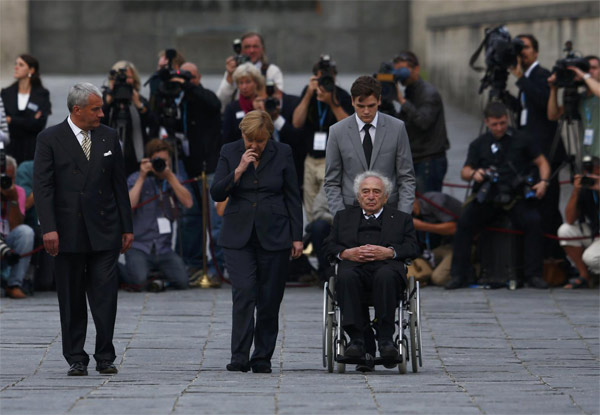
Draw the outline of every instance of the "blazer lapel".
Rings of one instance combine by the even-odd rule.
[[[348,130],[349,128],[348,134],[351,142],[355,150],[358,155],[359,159],[364,170],[369,170],[364,152],[364,150],[360,138],[360,134],[358,130],[358,126],[355,119],[353,115],[351,115],[352,119],[348,123]]]
[[[77,165],[84,175],[88,173],[89,163],[86,158],[82,148],[69,125],[67,119],[61,124],[62,132],[58,140],[61,145],[69,155],[73,158]]]
[[[261,156],[260,161],[256,170],[258,174],[269,162],[274,156],[276,152],[274,144],[270,141],[272,140],[270,138]]]
[[[371,166],[374,166],[376,160],[385,139],[386,130],[385,125],[385,119],[379,113],[378,122],[379,126],[376,126],[375,139],[374,146],[371,158]]]

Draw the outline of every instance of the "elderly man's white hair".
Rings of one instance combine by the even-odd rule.
[[[372,177],[377,178],[381,180],[384,186],[384,193],[387,197],[391,194],[392,188],[392,184],[390,180],[384,175],[376,171],[368,170],[356,176],[353,185],[353,189],[356,196],[358,197],[359,193],[360,184],[367,178]]]
[[[102,94],[100,90],[94,85],[90,83],[79,83],[72,86],[69,91],[67,99],[67,104],[69,112],[72,112],[74,106],[84,107],[88,104],[89,96],[93,94],[97,96],[102,100]]]

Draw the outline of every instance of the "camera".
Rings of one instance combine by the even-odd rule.
[[[402,83],[410,76],[410,70],[406,67],[395,69],[391,62],[382,62],[378,72],[372,76],[382,84],[380,111],[390,115],[395,115],[396,113],[393,103],[397,98],[396,84],[399,82]]]
[[[159,157],[156,157],[151,160],[153,170],[158,173],[160,173],[164,171],[166,167],[166,163],[165,160]]]
[[[266,89],[267,97],[265,101],[265,111],[269,113],[273,113],[277,108],[280,104],[279,99],[273,96],[275,92],[275,85],[273,81],[270,80],[266,82]]]
[[[588,155],[589,156],[584,156],[582,163],[584,176],[581,179],[581,183],[582,187],[592,187],[596,184],[596,179],[588,176],[588,174],[593,174],[594,170],[594,164],[598,165],[598,160],[596,159],[594,163],[594,158]]]
[[[318,80],[318,85],[328,92],[333,92],[335,89],[335,77],[334,79],[335,72],[334,68],[335,66],[335,62],[332,62],[329,55],[325,54],[321,54],[317,67],[321,74]]]
[[[161,125],[165,127],[169,134],[179,131],[183,131],[183,126],[181,120],[181,115],[179,110],[178,101],[183,91],[183,83],[173,80],[173,78],[181,78],[188,82],[193,78],[189,71],[173,69],[172,64],[173,59],[178,55],[176,49],[167,49],[164,54],[168,61],[168,66],[159,70],[158,75],[160,79],[160,83],[158,89],[157,100],[158,104],[157,107],[159,112]]]
[[[242,51],[241,39],[234,39],[233,44],[233,49],[235,54],[234,58],[236,63],[236,66],[239,66],[247,62],[250,62],[250,57],[241,53]]]
[[[110,92],[116,104],[124,103],[127,105],[131,102],[133,91],[133,86],[127,83],[127,68],[121,68],[118,70],[111,70],[109,74],[109,79],[114,81],[113,87],[111,92]]]
[[[0,141],[0,187],[3,191],[9,189],[12,185],[12,177],[6,174],[7,163],[6,160],[6,156],[4,148],[4,143]]]
[[[518,57],[523,49],[524,45],[521,39],[517,38],[512,39],[510,34],[505,26],[499,26],[491,29],[486,27],[485,36],[481,44],[471,57],[470,62],[470,66],[476,70],[483,70],[484,68],[475,67],[474,64],[482,49],[485,48],[485,74],[481,81],[479,92],[480,94],[488,87],[492,87],[491,96],[502,96],[506,88],[506,84],[508,77],[508,68],[516,66]]]
[[[479,189],[476,195],[476,199],[479,203],[483,203],[489,200],[491,196],[492,185],[498,184],[499,175],[495,166],[491,166],[485,171],[484,180]]]
[[[0,236],[0,258],[5,261],[7,265],[11,266],[16,264],[20,259],[20,255],[14,251],[6,244],[4,240]]]
[[[583,82],[577,83],[575,80],[575,73],[567,68],[570,66],[574,66],[585,72],[589,72],[589,62],[584,58],[576,56],[573,50],[573,45],[571,41],[566,41],[564,51],[566,53],[565,57],[556,61],[552,72],[557,75],[555,85],[559,87],[564,87],[577,86]]]

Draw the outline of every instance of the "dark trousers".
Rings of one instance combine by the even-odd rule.
[[[117,307],[118,281],[117,268],[118,250],[84,253],[59,253],[54,262],[55,266],[56,286],[59,304],[62,334],[63,354],[68,363],[82,362],[87,365],[90,358],[84,349],[88,318],[87,314],[86,293],[97,333],[94,357],[96,361],[104,360],[113,361],[116,357],[114,347],[112,343]]]
[[[250,242],[244,247],[240,249],[232,249],[224,248],[225,263],[232,283],[232,291],[233,307],[232,316],[231,363],[248,364],[251,346],[254,341],[254,350],[249,364],[269,365],[275,348],[278,332],[278,317],[280,305],[283,297],[288,269],[290,250],[270,251],[263,249],[254,234]],[[256,323],[254,315],[256,309]]]
[[[556,235],[559,227],[563,224],[563,219],[559,209],[560,195],[560,184],[557,174],[550,182],[545,195],[538,205],[538,209],[541,219],[543,232],[552,235]],[[550,238],[543,238],[543,258],[564,258],[565,254],[558,241]],[[553,171],[559,166],[552,165]]]
[[[507,214],[513,223],[524,232],[524,248],[523,252],[524,258],[524,270],[525,280],[534,277],[542,277],[542,227],[539,213],[533,201],[518,200],[513,208],[507,211],[490,203],[480,203],[474,200],[464,207],[458,222],[453,242],[453,253],[451,269],[451,277],[459,280],[472,279],[473,275],[471,263],[471,248],[474,235],[491,222],[494,217],[500,214]]]
[[[425,161],[415,162],[414,167],[416,182],[416,192],[423,193],[433,191],[442,192],[443,180],[447,171],[447,158],[445,154],[442,156]]]
[[[329,235],[331,228],[331,223],[322,219],[318,219],[310,223],[309,233],[311,234],[310,240],[316,253],[318,259],[319,269],[318,269],[320,277],[324,280],[325,278],[325,271],[329,265],[329,263],[325,257],[324,242],[325,238]]]
[[[383,261],[372,262],[359,265],[346,261],[342,261],[338,269],[336,292],[342,315],[342,326],[352,339],[363,337],[368,329],[369,320],[368,309],[365,314],[365,303],[370,303],[374,306],[377,323],[376,327],[378,340],[387,339],[392,339],[395,329],[395,310],[398,304],[399,295],[404,286],[403,277],[397,266]],[[370,292],[370,297],[364,294]]]

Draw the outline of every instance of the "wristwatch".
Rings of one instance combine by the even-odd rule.
[[[583,79],[586,80],[590,78],[591,78],[591,74],[590,73],[586,73],[583,75]]]

